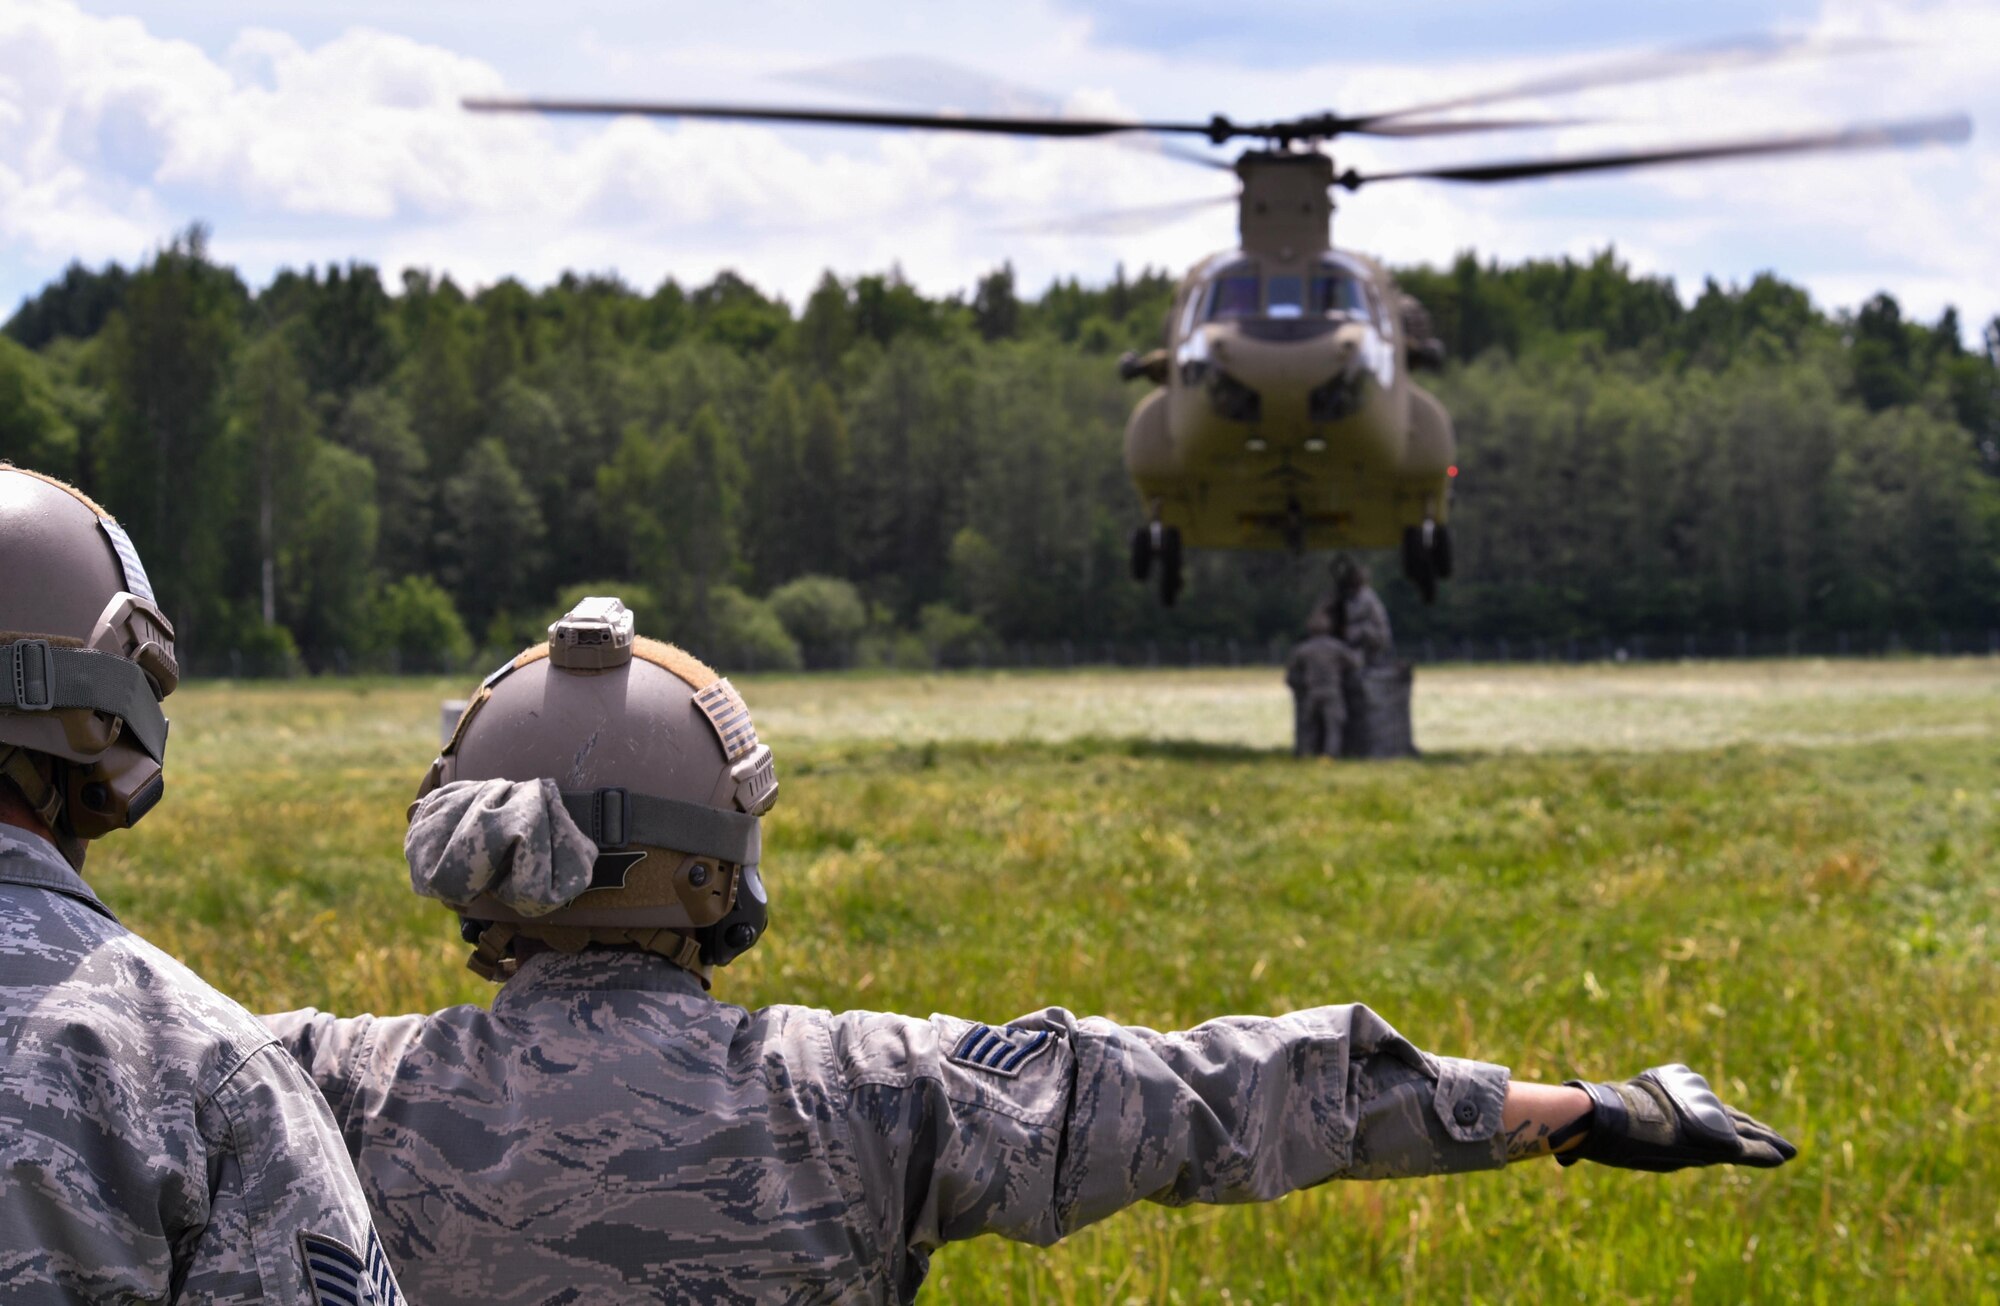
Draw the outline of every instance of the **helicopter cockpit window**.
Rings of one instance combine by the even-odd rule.
[[[1229,275],[1218,278],[1213,284],[1210,296],[1207,321],[1224,321],[1258,316],[1261,308],[1259,279],[1253,274],[1246,275]]]
[[[1344,271],[1324,270],[1313,277],[1312,311],[1318,314],[1345,314],[1364,319],[1372,317],[1371,308],[1362,282]]]
[[[1305,310],[1304,300],[1305,292],[1304,278],[1296,275],[1274,275],[1266,282],[1266,316],[1273,318],[1297,318],[1302,316]]]
[[[1326,259],[1307,275],[1286,273],[1260,278],[1253,264],[1235,264],[1211,279],[1199,302],[1199,318],[1190,317],[1189,321],[1223,322],[1260,317],[1283,319],[1338,316],[1379,323],[1379,316],[1366,279],[1359,270],[1335,259]]]

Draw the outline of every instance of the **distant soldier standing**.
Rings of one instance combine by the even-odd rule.
[[[756,943],[766,925],[759,819],[777,796],[772,758],[731,684],[679,649],[633,636],[630,614],[614,600],[589,599],[484,683],[420,787],[405,845],[413,887],[456,911],[476,971],[504,983],[490,1011],[465,1005],[425,1016],[339,1018],[309,1010],[265,1018],[317,1080],[340,1118],[395,1263],[416,1300],[522,1303],[648,1300],[811,1303],[912,1301],[938,1246],[990,1233],[1046,1245],[1142,1199],[1173,1203],[1261,1200],[1324,1181],[1489,1169],[1550,1151],[1637,1168],[1783,1163],[1794,1150],[1769,1129],[1719,1103],[1698,1075],[1674,1065],[1617,1085],[1514,1085],[1503,1067],[1420,1052],[1365,1006],[1325,1007],[1271,1019],[1235,1017],[1168,1035],[1048,1008],[999,1026],[953,1017],[730,1006],[707,995],[711,973]]]
[[[1330,620],[1333,633],[1354,653],[1342,680],[1345,712],[1338,754],[1351,757],[1403,757],[1416,755],[1411,726],[1412,669],[1397,661],[1387,611],[1370,584],[1366,567],[1344,554],[1333,563],[1334,589],[1322,599],[1318,611]]]
[[[136,551],[118,524],[70,486],[0,463],[0,833],[0,1294],[13,1301],[383,1303],[402,1301],[370,1224],[365,1201],[323,1099],[262,1026],[171,958],[123,928],[80,876],[88,841],[138,822],[160,799],[167,724],[159,703],[177,684],[172,628],[157,607]]]
[[[1352,557],[1342,556],[1333,564],[1334,590],[1321,602],[1321,610],[1330,618],[1332,634],[1359,655],[1359,665],[1372,667],[1392,664],[1394,660],[1394,644],[1386,609],[1371,585],[1366,567]]]
[[[1307,621],[1307,638],[1293,648],[1287,661],[1286,682],[1293,695],[1295,710],[1295,756],[1339,756],[1345,715],[1345,677],[1358,660],[1352,649],[1331,635],[1332,620],[1323,612],[1315,612]]]

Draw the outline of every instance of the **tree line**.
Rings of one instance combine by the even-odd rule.
[[[1126,574],[1127,538],[1141,513],[1121,467],[1121,427],[1140,389],[1117,380],[1115,356],[1158,343],[1174,281],[1157,270],[1094,287],[1061,280],[1030,299],[1003,265],[961,296],[922,296],[895,272],[844,280],[828,274],[797,309],[727,271],[702,286],[635,289],[612,277],[568,275],[539,291],[508,280],[475,292],[414,269],[392,287],[366,264],[283,272],[259,290],[213,259],[197,226],[133,269],[73,267],[19,307],[0,333],[0,456],[76,482],[119,516],[139,546],[195,669],[453,668],[520,647],[577,594],[614,587],[639,611],[641,626],[733,663],[786,666],[965,659],[998,642],[1240,639],[1253,646],[1292,633],[1325,582],[1324,560],[1271,554],[1197,554],[1181,606],[1165,613]],[[1916,323],[1887,294],[1832,314],[1774,275],[1682,299],[1670,281],[1635,275],[1609,250],[1594,258],[1407,268],[1397,275],[1428,307],[1455,360],[1431,380],[1459,424],[1458,577],[1425,609],[1380,558],[1377,581],[1406,636],[1557,639],[1634,634],[1978,631],[2000,624],[2000,318],[1968,350],[1956,313]]]

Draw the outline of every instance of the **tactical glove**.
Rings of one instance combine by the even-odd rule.
[[[1615,1167],[1660,1172],[1720,1164],[1738,1164],[1772,1169],[1795,1157],[1797,1149],[1768,1126],[1720,1101],[1703,1077],[1680,1063],[1651,1068],[1622,1083],[1566,1082],[1590,1095],[1594,1107],[1583,1144],[1556,1157],[1564,1167],[1584,1159]]]

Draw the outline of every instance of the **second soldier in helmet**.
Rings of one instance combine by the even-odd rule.
[[[1793,1151],[1776,1133],[1718,1102],[1698,1075],[1674,1065],[1616,1084],[1556,1086],[1512,1083],[1505,1067],[1422,1052],[1366,1006],[1342,1005],[1161,1033],[1047,1008],[998,1026],[960,1017],[733,1006],[708,995],[713,972],[759,940],[766,919],[758,817],[775,798],[775,770],[738,693],[711,669],[674,647],[635,637],[621,604],[591,599],[485,683],[419,790],[406,847],[413,887],[455,911],[479,972],[504,981],[490,1011],[465,1005],[429,1015],[341,1018],[311,1010],[265,1018],[334,1104],[398,1272],[415,1301],[911,1301],[938,1246],[985,1233],[1047,1244],[1143,1199],[1175,1204],[1269,1199],[1318,1182],[1486,1169],[1549,1153],[1637,1168],[1783,1163]]]
[[[326,1276],[337,1276],[346,1303],[401,1303],[325,1100],[249,1014],[120,923],[83,874],[91,844],[148,816],[164,795],[168,722],[162,705],[180,681],[173,626],[157,603],[137,550],[116,520],[74,487],[0,461],[0,822],[0,1276],[7,1301],[324,1303]]]

